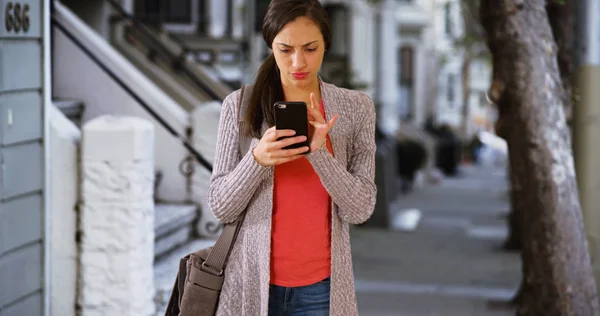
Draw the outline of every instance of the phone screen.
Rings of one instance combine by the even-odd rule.
[[[277,130],[288,129],[294,130],[296,133],[295,137],[303,135],[307,137],[307,140],[303,142],[284,147],[284,149],[288,149],[297,148],[305,146],[309,146],[308,133],[308,120],[306,103],[301,101],[297,102],[276,102],[274,106],[275,108],[275,123]]]

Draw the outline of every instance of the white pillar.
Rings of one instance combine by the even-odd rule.
[[[265,51],[269,51],[269,48],[266,47],[262,34],[253,32],[249,36],[249,51],[248,53],[250,62],[244,75],[245,75],[244,82],[247,83],[252,83],[255,81],[255,77],[262,64],[264,60]]]
[[[247,20],[247,16],[244,15],[244,11],[248,9],[248,4],[245,4],[245,0],[235,0],[231,3],[233,4],[232,13],[232,34],[233,38],[239,40],[244,38],[245,32],[244,30],[246,26]]]
[[[380,127],[385,134],[394,135],[399,128],[398,97],[398,64],[396,47],[398,30],[395,15],[396,5],[394,0],[385,0],[381,3],[379,24],[376,29],[380,33],[378,64],[378,92],[381,109],[381,120]]]
[[[418,44],[414,46],[414,57],[413,61],[414,65],[413,71],[414,97],[414,102],[413,123],[418,126],[422,126],[426,118],[425,108],[426,110],[426,99],[428,83],[425,79],[426,78],[427,68],[425,64],[425,56],[426,52],[422,43],[424,37],[420,36]]]
[[[128,117],[101,116],[87,123],[83,128],[82,161],[82,206],[79,226],[81,237],[80,280],[80,292],[79,301],[82,311],[81,316],[112,315],[134,315],[147,316],[155,313],[153,273],[154,241],[154,213],[153,192],[154,170],[154,130],[152,124],[140,118]]]
[[[375,82],[375,73],[374,69],[377,64],[373,63],[379,47],[375,48],[377,41],[374,33],[379,31],[377,24],[374,29],[374,21],[376,16],[375,9],[370,8],[365,1],[350,1],[345,3],[346,13],[340,18],[346,18],[348,27],[346,32],[349,36],[345,39],[335,35],[334,46],[338,40],[349,42],[347,54],[349,58],[349,69],[351,73],[351,82],[358,84],[367,84],[367,88],[361,89],[370,96],[374,98]]]
[[[55,105],[49,105],[48,109],[50,128],[49,138],[50,154],[51,159],[49,164],[51,196],[50,210],[51,214],[50,247],[50,278],[52,286],[50,291],[51,299],[50,315],[75,315],[77,275],[77,247],[75,238],[77,229],[77,217],[74,208],[79,201],[79,169],[78,155],[80,147],[81,135],[80,131]]]
[[[209,4],[210,12],[210,26],[209,31],[211,36],[216,38],[220,38],[224,36],[226,31],[227,25],[227,12],[228,14],[227,5],[228,7],[227,1],[223,0],[210,0],[210,6]]]

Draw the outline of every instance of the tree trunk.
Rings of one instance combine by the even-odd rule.
[[[517,250],[521,250],[522,246],[522,241],[520,219],[519,213],[522,211],[518,208],[523,204],[518,202],[519,197],[523,196],[522,187],[519,185],[518,178],[514,177],[509,163],[507,170],[509,179],[510,187],[509,195],[510,199],[510,210],[508,218],[508,236],[503,245],[504,249],[510,251]],[[497,135],[508,142],[509,136],[511,131],[510,118],[506,115],[499,115],[498,119],[495,124],[495,130]],[[504,85],[499,81],[493,81],[489,91],[489,95],[494,103],[498,104],[501,92],[504,88]],[[494,70],[493,78],[497,78],[499,70],[498,67],[494,67],[493,72]],[[499,112],[503,111],[504,107],[498,107]],[[509,161],[510,159],[510,152],[509,154]]]
[[[482,0],[480,17],[488,36],[488,46],[493,56],[495,85],[498,89],[496,103],[499,108],[499,120],[510,126],[505,136],[509,147],[511,177],[518,180],[521,191],[515,207],[523,211],[518,214],[522,227],[523,294],[517,315],[553,315],[594,316],[600,315],[594,279],[584,231],[574,170],[570,135],[566,122],[564,107],[565,92],[561,82],[556,58],[557,50],[546,13],[544,0],[530,0],[525,3],[521,0],[502,1],[494,0]]]
[[[558,48],[557,60],[563,86],[565,90],[563,100],[567,121],[570,122],[572,117],[572,106],[573,108],[571,76],[574,70],[574,47],[575,43],[574,32],[574,1],[550,0],[546,4],[546,9],[553,36]],[[511,182],[511,209],[508,220],[509,231],[509,235],[504,244],[504,250],[521,250],[520,224],[518,221],[517,209],[513,206],[517,204],[514,200],[521,195],[513,182]]]
[[[554,39],[558,47],[558,53],[557,58],[558,66],[565,91],[564,103],[567,120],[569,122],[571,121],[573,109],[572,89],[571,78],[575,68],[574,60],[575,44],[575,1],[553,0],[548,0],[546,8]]]
[[[517,179],[515,179],[509,171],[510,185],[510,202],[511,209],[508,218],[508,229],[509,233],[507,238],[503,246],[505,250],[512,251],[516,251],[521,250],[522,246],[521,227],[519,219],[519,211],[521,211],[517,208],[518,202],[518,198],[524,194],[520,191],[520,187]]]

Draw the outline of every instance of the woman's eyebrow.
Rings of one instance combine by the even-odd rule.
[[[311,42],[310,42],[303,45],[301,46],[305,47],[309,45],[317,42],[316,40]],[[287,44],[281,43],[277,42],[279,43],[276,43],[276,44],[285,46],[286,47],[292,47],[292,46]]]

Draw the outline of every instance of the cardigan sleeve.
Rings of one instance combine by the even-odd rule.
[[[359,92],[358,101],[361,107],[360,117],[357,124],[353,124],[352,139],[352,150],[349,154],[349,161],[347,169],[340,164],[324,146],[314,152],[306,155],[318,175],[323,185],[330,195],[333,201],[338,207],[338,213],[341,219],[351,224],[359,224],[365,222],[372,215],[375,206],[377,189],[374,181],[375,173],[375,154],[376,150],[375,135],[375,124],[376,118],[375,109],[372,101],[366,94]]]
[[[240,96],[239,92],[233,92],[223,102],[217,136],[216,151],[207,197],[208,203],[215,217],[223,223],[230,223],[236,220],[240,214],[244,211],[259,185],[268,175],[271,167],[264,167],[257,163],[252,154],[252,146],[240,159],[239,146],[239,126],[237,116],[237,103]]]

